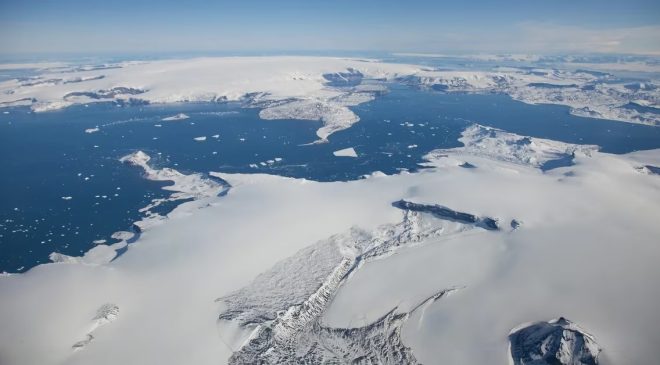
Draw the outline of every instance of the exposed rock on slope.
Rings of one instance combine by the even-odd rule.
[[[543,322],[533,323],[521,328],[514,329],[509,336],[510,342],[510,353],[513,365],[541,365],[545,364],[578,365],[598,365],[598,356],[601,350],[593,336],[589,334],[572,322],[560,316],[559,319]]]
[[[334,328],[323,325],[321,318],[340,286],[365,262],[384,258],[401,246],[414,244],[429,238],[477,228],[473,221],[467,224],[458,220],[451,220],[421,211],[400,207],[405,212],[402,223],[383,225],[371,233],[355,228],[343,234],[336,235],[300,251],[293,256],[278,263],[271,269],[261,274],[249,285],[218,300],[225,305],[225,310],[219,315],[220,320],[236,322],[240,327],[252,329],[252,335],[230,358],[230,364],[291,364],[308,363],[313,364],[334,363],[387,364],[413,364],[418,363],[410,348],[402,343],[401,330],[406,321],[415,310],[442,297],[452,289],[443,290],[428,298],[408,312],[399,312],[396,307],[374,322],[358,328]]]

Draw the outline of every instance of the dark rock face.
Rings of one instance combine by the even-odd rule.
[[[447,91],[449,88],[449,86],[442,84],[434,84],[430,87],[434,90],[437,91]]]
[[[343,72],[323,74],[323,77],[327,80],[326,84],[330,86],[340,87],[355,86],[359,85],[361,83],[364,76],[361,72],[351,68],[347,68],[347,72]]]
[[[565,85],[546,83],[541,82],[537,83],[529,83],[528,86],[543,88],[551,88],[555,89],[570,88],[575,88],[578,86],[575,84]]]
[[[655,107],[642,105],[632,101],[624,105],[620,106],[620,108],[629,109],[634,110],[640,113],[647,113],[660,114],[660,109],[659,109]]]
[[[624,85],[625,88],[629,90],[635,91],[646,90],[654,90],[658,87],[653,84],[645,83],[630,83],[632,84],[628,84]]]
[[[66,99],[72,97],[84,96],[93,99],[111,99],[118,95],[136,95],[141,94],[146,92],[147,90],[125,87],[116,87],[106,90],[99,90],[95,92],[83,91],[85,92],[71,92],[67,94],[62,98]]]
[[[547,322],[538,322],[515,330],[509,335],[511,360],[513,365],[541,365],[545,364],[562,365],[598,365],[598,356],[601,350],[593,337],[571,321],[561,317],[558,319]]]
[[[472,214],[456,211],[446,207],[438,205],[419,204],[403,200],[400,200],[392,203],[392,206],[403,210],[407,210],[415,212],[424,212],[432,214],[438,218],[457,222],[465,224],[473,224],[488,230],[499,230],[497,220],[489,217],[478,217]]]
[[[660,167],[649,165],[644,166],[653,174],[660,175]]]
[[[636,171],[644,174],[653,175],[660,175],[660,167],[649,165],[645,165],[636,167],[635,168]]]

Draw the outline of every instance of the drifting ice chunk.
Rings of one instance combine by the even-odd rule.
[[[162,121],[175,121],[184,120],[189,118],[189,116],[183,113],[180,113],[169,117],[163,118]]]
[[[355,148],[345,148],[347,149],[343,149],[336,151],[333,152],[334,155],[340,157],[358,157],[356,151],[353,149]]]

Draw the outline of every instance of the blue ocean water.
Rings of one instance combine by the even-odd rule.
[[[102,239],[113,242],[109,235],[118,230],[129,230],[133,222],[142,218],[138,211],[153,199],[170,195],[160,187],[169,183],[149,181],[143,178],[141,169],[120,163],[119,158],[138,149],[148,152],[155,167],[173,167],[184,173],[213,171],[250,173],[259,172],[324,181],[352,180],[375,171],[395,173],[401,169],[416,170],[424,155],[433,149],[457,147],[461,145],[457,140],[465,127],[474,122],[499,128],[519,134],[581,144],[598,144],[604,152],[621,153],[644,149],[660,148],[660,128],[571,116],[566,107],[551,105],[529,105],[511,100],[507,95],[447,93],[419,90],[400,85],[389,85],[391,91],[373,101],[353,108],[362,120],[351,128],[332,135],[327,144],[304,145],[315,140],[321,122],[293,120],[268,121],[259,119],[257,109],[246,109],[237,103],[160,105],[121,107],[111,104],[95,104],[75,106],[62,110],[35,114],[24,108],[0,109],[0,168],[4,174],[0,182],[0,271],[21,272],[47,260],[51,251],[78,256],[94,246],[93,241]],[[331,152],[352,146],[359,153],[357,158],[337,158]],[[167,122],[162,118],[185,112],[190,119]],[[85,129],[100,126],[100,132],[88,134]],[[278,158],[282,161],[263,166],[259,163]],[[174,208],[174,203],[160,209],[163,214]],[[208,137],[204,142],[194,141],[201,136]]]

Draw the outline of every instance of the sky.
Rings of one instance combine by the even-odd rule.
[[[504,0],[443,1],[421,0],[335,0],[329,1],[305,0],[177,1],[115,0],[111,1],[73,0],[0,0],[0,54],[45,53],[79,53],[220,52],[288,51],[316,51],[335,50],[439,53],[449,54],[466,53],[625,53],[660,54],[660,0]]]

